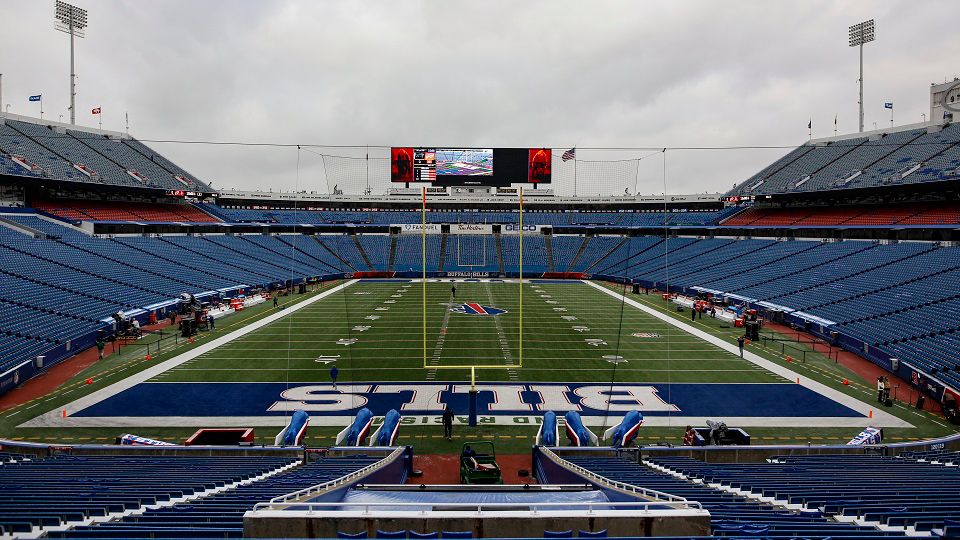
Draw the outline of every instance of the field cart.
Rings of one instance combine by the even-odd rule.
[[[488,441],[479,441],[468,444],[464,444],[460,456],[460,484],[503,484],[501,471],[496,461],[495,449],[493,443]]]

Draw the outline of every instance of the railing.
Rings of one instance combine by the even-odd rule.
[[[764,348],[775,350],[779,347],[781,354],[793,356],[802,362],[806,362],[806,357],[807,353],[816,353],[839,362],[839,350],[834,349],[832,345],[824,340],[813,338],[807,338],[799,333],[784,334],[780,335],[772,333],[762,333],[760,336],[761,344]],[[811,348],[803,348],[804,344]],[[798,346],[790,345],[795,342]],[[819,350],[825,347],[827,350]]]
[[[396,448],[394,451],[384,458],[374,463],[352,472],[342,477],[273,498],[267,503],[257,503],[267,505],[289,503],[290,501],[309,496],[334,488],[343,486],[351,483],[357,479],[375,471],[387,465],[396,459],[406,451],[405,447],[401,446]],[[296,503],[299,504],[308,504],[306,503]]]
[[[554,509],[558,511],[568,512],[574,509],[585,509],[588,516],[606,510],[621,513],[626,509],[638,509],[644,513],[660,510],[694,510],[700,512],[704,511],[699,502],[685,501],[637,501],[633,502],[603,501],[532,502],[528,505],[511,502],[466,503],[444,502],[331,502],[257,503],[252,510],[253,512],[269,510],[286,511],[303,511],[308,514],[326,509],[331,512],[343,512],[349,508],[359,508],[363,515],[372,515],[371,510],[386,509],[392,512],[409,512],[424,515],[435,512],[468,512],[480,516],[498,511],[508,513],[534,515]],[[439,511],[434,507],[443,507]],[[527,506],[527,508],[518,508],[518,506]]]
[[[690,501],[686,498],[659,491],[641,487],[609,479],[563,459],[558,456],[548,448],[539,446],[538,450],[551,460],[585,477],[595,481],[597,483],[646,497],[652,498],[664,502],[678,502],[699,507],[701,503],[694,501]]]

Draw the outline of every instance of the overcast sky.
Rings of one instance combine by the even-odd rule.
[[[807,123],[812,117],[814,137],[831,136],[837,114],[840,133],[857,131],[857,50],[847,47],[847,26],[875,17],[877,41],[865,47],[866,126],[890,124],[883,102],[893,101],[896,124],[919,122],[929,107],[929,83],[960,75],[960,41],[955,38],[955,1],[593,1],[407,1],[361,2],[197,0],[75,0],[90,12],[87,37],[77,42],[77,123],[97,127],[90,108],[102,106],[104,129],[124,130],[124,113],[129,112],[131,133],[140,139],[338,145],[455,145],[485,147],[536,146],[566,148],[795,145],[807,140]],[[348,192],[360,192],[370,177],[373,192],[385,192],[386,150],[373,148],[370,163],[327,156],[364,156],[366,149],[312,148],[298,152],[295,148],[237,147],[155,143],[157,149],[217,188],[325,191],[335,183]],[[3,104],[13,113],[39,116],[39,107],[26,97],[42,92],[46,119],[68,118],[69,70],[68,36],[53,30],[53,0],[0,0],[0,71],[3,75]],[[787,150],[667,151],[666,190],[671,193],[725,191]],[[643,159],[639,162],[577,164],[578,194],[664,191],[662,153],[643,151],[580,151],[582,160]],[[555,165],[556,191],[566,194],[573,191],[573,165]]]

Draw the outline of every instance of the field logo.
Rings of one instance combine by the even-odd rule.
[[[633,337],[642,338],[658,338],[661,336],[657,333],[649,332],[638,332],[632,334]]]
[[[489,315],[494,316],[507,313],[507,310],[490,306],[486,306],[476,303],[465,303],[459,306],[451,308],[451,312],[456,313],[472,315]]]

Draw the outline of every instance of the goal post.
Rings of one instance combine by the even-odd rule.
[[[517,325],[517,357],[515,362],[511,360],[507,363],[489,363],[489,359],[479,358],[477,362],[469,364],[460,363],[450,364],[431,363],[428,350],[428,342],[430,338],[428,327],[428,311],[432,305],[428,303],[428,288],[431,282],[427,270],[427,194],[425,186],[422,191],[421,220],[421,274],[422,290],[421,301],[422,365],[425,370],[469,370],[471,374],[471,383],[475,384],[477,370],[510,370],[523,369],[523,317],[524,313],[523,290],[523,189],[518,189],[518,261],[519,275],[517,281],[518,292]],[[486,265],[486,256],[487,242],[497,242],[496,238],[484,235],[479,238],[483,254],[483,265]],[[460,235],[458,235],[457,254],[457,262],[460,263],[459,241]],[[443,282],[433,280],[436,285]],[[452,309],[449,305],[442,309]],[[450,249],[448,236],[448,251]],[[433,309],[438,307],[434,304]]]

